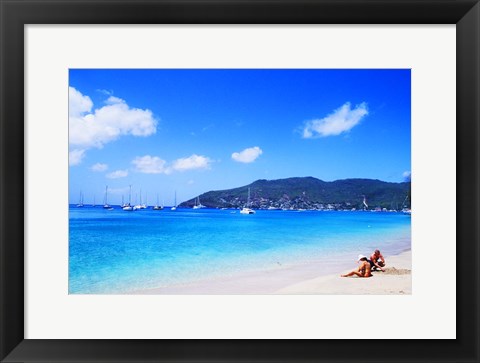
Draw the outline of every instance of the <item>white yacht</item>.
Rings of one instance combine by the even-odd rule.
[[[111,207],[108,203],[108,187],[107,185],[105,191],[104,204],[103,208],[108,209],[112,208]]]
[[[129,194],[129,202],[121,207],[125,211],[133,211],[134,209],[131,205],[131,185],[128,187],[130,187]]]
[[[411,215],[411,208],[409,208],[407,207],[408,193],[403,203],[402,213],[409,215]]]
[[[246,204],[240,211],[241,214],[255,214],[255,211],[253,209],[249,208],[250,204],[250,188],[248,188],[248,193],[247,202]]]
[[[195,206],[194,204],[193,209],[198,209],[205,208],[205,206],[200,203],[200,200],[198,196],[195,201]]]
[[[163,210],[163,204],[161,207],[159,204],[159,198],[157,193],[157,201],[155,207],[154,205],[152,209],[155,210]]]
[[[133,208],[135,210],[145,209],[147,208],[146,203],[143,203],[142,205],[142,192],[140,189],[140,203],[135,205]],[[135,204],[137,200],[137,198],[136,197],[135,200]]]
[[[177,197],[176,192],[175,190],[174,205],[175,206],[171,207],[171,210],[174,211],[177,209]]]
[[[75,206],[80,207],[84,207],[83,198],[83,194],[84,193],[80,192],[79,203]]]

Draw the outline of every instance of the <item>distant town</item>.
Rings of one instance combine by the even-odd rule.
[[[367,179],[349,179],[327,182],[311,177],[291,178],[275,180],[258,180],[249,185],[233,189],[218,191],[210,191],[180,204],[179,207],[196,208],[206,207],[211,208],[229,208],[238,209],[247,206],[252,209],[267,210],[348,210],[400,211],[411,208],[411,182],[395,183],[389,183],[377,180]]]

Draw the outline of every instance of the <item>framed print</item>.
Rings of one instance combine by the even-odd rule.
[[[334,361],[478,361],[478,130],[480,6],[477,1],[364,1],[254,2],[82,1],[2,1],[1,81],[1,317],[0,360],[5,361]],[[352,254],[359,265],[350,275],[339,260]],[[292,265],[305,260],[300,270]]]
[[[410,70],[406,69],[69,69],[69,76],[69,284],[69,295],[127,295],[173,295],[360,294],[411,294],[411,262],[410,101]],[[338,101],[337,96],[328,101],[324,89],[341,93],[340,99],[357,99],[358,88],[368,102],[346,102],[326,111],[324,117],[303,122],[282,116],[289,110],[299,113],[297,104],[304,99],[321,99],[323,104]],[[123,96],[122,100],[103,91],[106,100],[83,112],[82,104],[97,99],[93,92],[103,86]],[[157,108],[154,101],[146,110],[129,105],[136,100],[147,100],[153,92],[163,105]],[[336,271],[345,269],[344,277],[375,276],[363,287],[346,279],[339,280]],[[342,257],[354,251],[366,255],[352,273],[351,261]],[[317,113],[321,103],[308,102],[315,110],[302,106],[304,115]],[[348,178],[361,165],[365,179]],[[366,170],[382,164],[372,175],[382,180],[368,179]],[[178,128],[168,120],[185,119]],[[375,148],[362,147],[375,139]],[[175,104],[180,92],[182,108]],[[101,160],[87,167],[93,157]],[[317,266],[322,266],[323,275],[318,275]],[[377,149],[383,149],[382,158],[377,155]],[[272,134],[273,123],[278,131]],[[380,121],[388,117],[389,124]]]

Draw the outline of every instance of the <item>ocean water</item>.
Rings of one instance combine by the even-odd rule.
[[[362,253],[368,255],[377,247],[385,255],[397,254],[411,247],[411,217],[400,213],[389,212],[293,211],[258,211],[253,215],[241,215],[238,210],[184,209],[155,211],[151,209],[129,212],[124,211],[117,207],[110,211],[102,208],[69,206],[69,294],[121,294],[227,276],[233,276],[243,272],[270,269],[278,267],[306,263],[327,261],[340,264],[351,261],[353,268],[357,254]]]

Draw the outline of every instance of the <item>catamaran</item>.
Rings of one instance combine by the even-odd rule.
[[[200,200],[198,196],[195,200],[195,206],[194,204],[193,209],[198,209],[205,208],[205,206],[200,203]]]
[[[253,209],[249,208],[250,202],[250,188],[248,188],[248,196],[246,205],[240,210],[240,213],[243,214],[255,214],[255,211]]]

